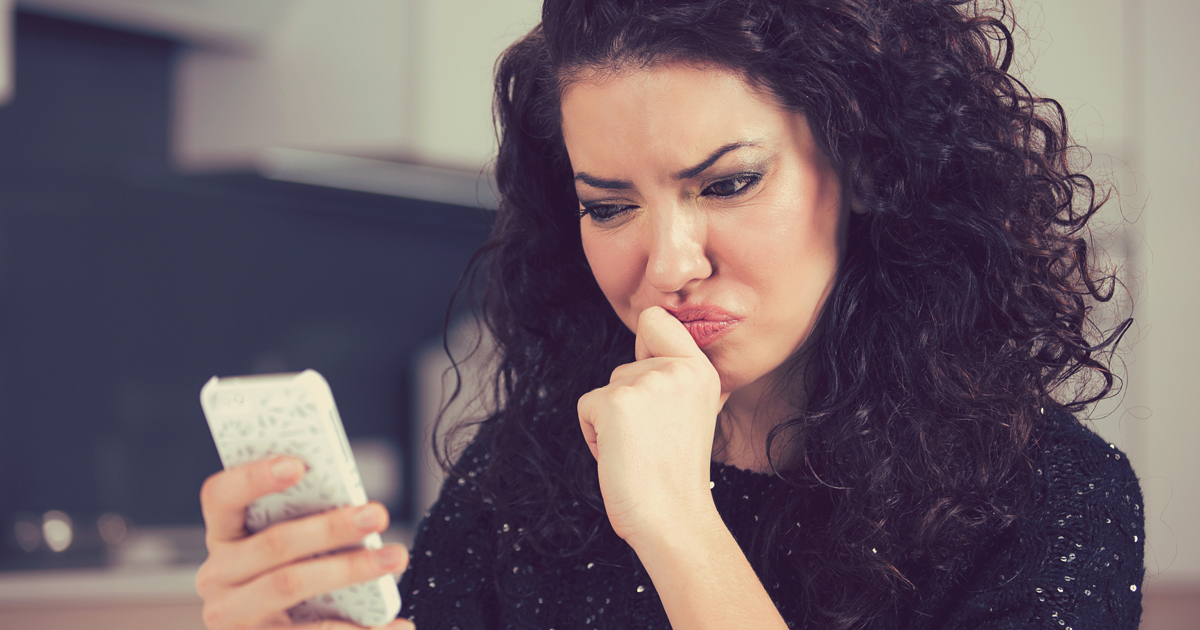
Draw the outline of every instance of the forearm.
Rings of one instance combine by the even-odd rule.
[[[672,530],[635,543],[634,548],[658,591],[672,627],[678,630],[727,628],[786,629],[786,625],[743,552],[715,509]]]

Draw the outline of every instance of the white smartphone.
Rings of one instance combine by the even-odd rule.
[[[367,498],[327,381],[313,369],[300,372],[211,379],[201,388],[201,404],[225,469],[274,456],[289,455],[303,460],[309,468],[301,481],[283,491],[260,498],[246,508],[246,527],[252,534],[277,522],[301,517],[345,506],[366,505]],[[385,625],[393,620],[400,610],[400,598],[394,577],[389,575],[347,587],[304,601],[288,611],[294,622],[307,622],[333,618],[349,620],[368,627]],[[364,537],[360,546],[375,550],[383,545],[378,533]]]

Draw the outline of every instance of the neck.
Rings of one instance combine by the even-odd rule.
[[[771,465],[767,455],[767,437],[771,430],[786,420],[799,414],[799,409],[788,401],[782,388],[776,387],[778,373],[785,368],[781,367],[752,383],[732,391],[718,418],[719,428],[718,440],[714,443],[713,459],[728,465],[756,472],[771,472]],[[775,440],[773,457],[777,467],[787,466],[786,450],[790,435],[782,434]]]

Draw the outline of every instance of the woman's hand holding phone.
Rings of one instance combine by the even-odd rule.
[[[386,545],[379,550],[358,549],[315,557],[311,556],[359,545],[365,535],[386,530],[389,516],[383,506],[373,502],[362,506],[341,508],[289,521],[279,522],[251,536],[245,528],[246,507],[259,498],[285,489],[300,481],[306,469],[303,463],[294,457],[275,457],[235,467],[209,476],[201,490],[201,503],[209,555],[196,576],[196,590],[204,601],[203,620],[210,630],[288,626],[325,630],[361,628],[350,622],[327,620],[312,624],[293,625],[286,610],[311,597],[388,574],[402,572],[408,564],[408,551],[401,545]],[[414,628],[411,622],[398,618],[386,628]]]

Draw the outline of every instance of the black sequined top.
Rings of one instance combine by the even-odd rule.
[[[1065,413],[1056,413],[1043,436],[1037,474],[1042,483],[1038,511],[979,552],[963,572],[921,587],[919,608],[882,624],[885,628],[991,629],[1042,628],[1062,630],[1135,629],[1140,621],[1144,531],[1140,488],[1126,456]],[[594,556],[568,560],[549,558],[514,546],[508,566],[496,567],[498,545],[513,545],[517,532],[479,500],[478,491],[465,479],[448,479],[437,503],[418,528],[410,567],[401,580],[402,613],[423,630],[526,629],[557,630],[580,629],[671,628],[652,581],[630,548],[618,539],[614,540],[625,548],[597,549]],[[778,480],[771,476],[713,463],[711,473],[715,506],[742,547],[755,525],[757,500]],[[766,588],[790,627],[799,627],[799,612],[784,586],[773,584]],[[487,461],[486,445],[477,440],[462,455],[480,470]]]

